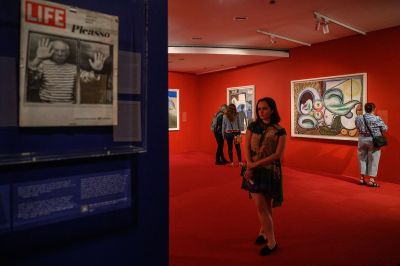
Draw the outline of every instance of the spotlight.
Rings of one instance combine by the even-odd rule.
[[[275,36],[271,35],[270,34],[269,44],[268,42],[268,47],[272,46],[277,43]]]
[[[259,29],[257,29],[256,32],[261,34],[268,35],[270,37],[270,41],[271,45],[277,42],[276,41],[275,39],[281,39],[286,40],[288,41],[297,43],[308,46],[311,46],[311,44],[307,43],[291,38],[280,35],[273,33],[269,32]]]
[[[329,26],[327,21],[324,21],[322,28],[323,34],[328,34],[329,32]]]
[[[316,24],[315,30],[319,30],[322,25],[323,31],[324,35],[325,34],[329,33],[329,29],[328,24],[329,23],[331,22],[335,24],[343,27],[356,32],[360,34],[366,35],[366,32],[360,30],[356,28],[355,27],[340,21],[331,17],[329,17],[320,13],[316,11],[314,11],[314,15],[316,19],[316,20],[319,25]]]
[[[315,29],[317,31],[319,31],[321,28],[322,26],[322,30],[323,34],[328,34],[329,32],[329,27],[328,25],[330,21],[327,18],[319,16],[320,15],[315,15],[316,20]]]
[[[320,19],[317,19],[315,25],[315,30],[318,31],[319,31],[321,26],[321,22]]]

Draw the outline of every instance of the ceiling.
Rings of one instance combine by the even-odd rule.
[[[324,34],[321,26],[318,32],[316,28],[317,21],[314,11],[331,19],[347,25],[366,33],[400,25],[400,0],[274,0],[169,0],[168,20],[169,70],[188,73],[201,74],[230,69],[251,64],[270,61],[288,57],[290,49],[304,45],[292,41],[284,40],[278,36],[285,37],[313,45],[318,43],[360,34],[337,24],[331,21],[328,23],[329,33]],[[272,39],[267,35],[257,32],[257,30],[279,35]]]

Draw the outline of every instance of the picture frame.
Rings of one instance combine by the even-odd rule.
[[[175,131],[180,130],[180,120],[179,103],[180,99],[179,98],[179,89],[168,89],[168,112],[169,116],[168,120],[169,126],[169,131]]]
[[[21,0],[19,90],[19,127],[100,126],[116,126],[118,122],[118,36],[119,20],[117,16],[41,0]],[[49,14],[41,12],[44,8]],[[57,16],[51,15],[56,10]],[[45,16],[53,16],[51,20]],[[75,12],[69,12],[72,8]]]
[[[355,117],[363,113],[363,106],[367,100],[367,73],[352,74],[297,80],[291,81],[291,136],[309,138],[358,141],[358,132],[355,125]]]
[[[235,104],[237,111],[239,115],[239,120],[243,127],[242,133],[245,133],[249,124],[254,120],[255,114],[255,85],[246,85],[248,86],[233,87],[227,88],[227,104]]]

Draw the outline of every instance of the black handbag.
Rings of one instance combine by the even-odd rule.
[[[373,140],[374,146],[380,148],[378,147],[386,146],[388,144],[387,139],[383,136],[377,136],[373,137]]]
[[[372,132],[366,121],[365,116],[363,116],[364,120],[364,122],[366,126],[369,131],[371,136],[372,136],[373,140],[374,147],[379,148],[388,145],[387,139],[382,135],[380,136],[373,136]]]

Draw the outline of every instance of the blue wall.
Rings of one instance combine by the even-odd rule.
[[[60,3],[77,6],[123,17],[120,23],[120,49],[135,51],[138,47],[132,37],[132,32],[139,32],[144,25],[138,25],[148,17],[148,53],[147,122],[147,153],[128,156],[108,157],[96,159],[72,160],[60,162],[41,163],[15,167],[0,167],[0,183],[15,182],[22,176],[24,180],[56,172],[68,174],[94,172],[100,169],[104,171],[127,167],[132,171],[132,185],[133,209],[50,225],[32,230],[18,232],[10,238],[0,236],[0,244],[7,245],[6,241],[12,242],[13,251],[6,254],[1,252],[0,265],[150,265],[168,265],[168,153],[167,72],[167,0],[148,0],[147,15],[144,0],[100,1],[96,0],[59,0]],[[9,18],[19,17],[19,2],[14,0],[1,1],[3,6],[0,21],[4,27],[0,26],[2,34],[8,34],[8,39],[3,35],[1,56],[18,57],[18,44],[9,40],[19,40],[18,21]],[[9,23],[16,23],[14,32],[9,30]]]

